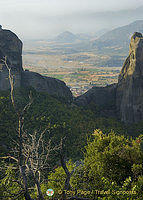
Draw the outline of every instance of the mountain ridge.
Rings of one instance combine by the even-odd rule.
[[[143,33],[143,20],[137,20],[133,22],[124,26],[119,27],[114,29],[110,31],[109,31],[101,36],[96,40],[93,43],[93,47],[100,46],[100,45],[105,47],[108,46],[113,46],[125,48],[127,49],[129,45],[130,41],[130,39],[132,35],[135,31]]]

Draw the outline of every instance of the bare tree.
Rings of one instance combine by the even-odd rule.
[[[11,101],[18,118],[18,151],[18,158],[16,158],[12,156],[8,156],[9,158],[15,160],[13,161],[17,161],[19,168],[20,173],[23,180],[23,182],[24,196],[26,200],[32,200],[31,196],[30,195],[28,190],[27,179],[25,172],[26,167],[25,164],[25,160],[22,152],[23,150],[23,136],[22,132],[23,126],[24,115],[25,111],[29,108],[32,103],[32,100],[30,96],[29,97],[30,100],[28,104],[24,107],[22,111],[21,110],[20,112],[15,103],[14,94],[14,75],[11,69],[12,68],[8,66],[7,62],[7,58],[6,55],[2,61],[6,67],[8,71],[8,76],[10,84],[10,91]]]
[[[50,161],[50,156],[59,149],[59,145],[52,147],[50,139],[48,143],[45,143],[43,137],[47,130],[46,128],[45,130],[40,133],[40,136],[36,130],[34,133],[35,134],[25,134],[26,137],[25,140],[23,147],[23,153],[26,159],[26,161],[25,163],[27,168],[27,172],[32,174],[33,179],[37,190],[37,197],[42,200],[44,199],[43,195],[41,191],[40,184],[42,180],[41,179],[41,172],[44,170],[50,169],[50,165],[48,163],[49,159]]]
[[[2,60],[8,71],[8,76],[10,84],[10,94],[11,100],[13,107],[16,112],[18,119],[18,131],[17,129],[18,137],[18,142],[15,142],[15,148],[12,153],[12,154],[0,158],[6,159],[10,159],[14,161],[18,167],[19,171],[22,181],[16,180],[19,185],[21,185],[22,190],[21,190],[16,194],[11,194],[12,199],[17,198],[21,195],[24,194],[25,200],[32,200],[31,196],[30,195],[28,183],[29,176],[32,177],[34,183],[37,191],[37,199],[40,200],[44,200],[44,194],[43,196],[41,189],[41,185],[40,187],[42,180],[41,175],[43,170],[50,169],[48,162],[52,153],[57,151],[60,152],[60,161],[61,165],[65,172],[66,176],[65,185],[63,189],[65,190],[69,190],[71,188],[70,183],[70,179],[74,171],[77,166],[70,173],[67,167],[66,162],[64,158],[63,145],[63,139],[61,139],[60,145],[55,145],[52,148],[51,141],[50,139],[48,143],[44,143],[44,138],[43,138],[49,127],[46,128],[42,131],[40,133],[36,131],[32,133],[28,133],[28,132],[24,130],[24,116],[30,107],[33,101],[31,93],[30,93],[29,97],[29,101],[24,107],[21,111],[17,106],[15,102],[14,85],[14,75],[11,68],[8,66],[7,61],[7,57],[6,57]],[[66,195],[63,193],[62,199],[66,199]]]
[[[6,57],[2,60],[8,71],[8,76],[10,84],[10,93],[11,101],[18,118],[18,141],[14,150],[12,154],[1,158],[6,159],[11,159],[16,162],[17,166],[18,166],[20,174],[22,179],[23,180],[18,183],[21,184],[22,190],[17,195],[15,194],[16,197],[21,194],[24,194],[25,200],[32,200],[32,199],[29,192],[28,183],[28,178],[29,174],[32,175],[33,180],[37,190],[37,199],[40,200],[44,200],[43,194],[42,194],[40,185],[41,181],[41,171],[49,167],[47,162],[50,156],[51,152],[58,150],[58,146],[51,147],[51,140],[49,140],[48,144],[45,144],[43,138],[44,135],[48,129],[48,127],[43,131],[39,134],[36,130],[33,134],[28,134],[24,129],[24,116],[25,112],[29,109],[32,103],[33,102],[31,92],[29,96],[29,101],[21,111],[17,106],[15,102],[14,87],[14,75],[10,67],[8,66],[7,61],[7,57]]]

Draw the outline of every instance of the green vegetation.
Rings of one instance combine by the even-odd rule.
[[[78,196],[82,198],[105,199],[138,199],[142,199],[143,171],[142,167],[143,153],[141,150],[142,145],[141,141],[143,134],[136,138],[136,135],[141,134],[143,129],[143,124],[141,123],[127,127],[120,122],[112,118],[107,118],[99,117],[90,110],[78,107],[72,103],[67,103],[66,99],[62,99],[43,93],[39,93],[31,88],[15,90],[14,96],[16,106],[20,112],[29,101],[28,95],[31,94],[32,100],[31,106],[26,111],[22,120],[22,130],[24,134],[23,143],[24,152],[28,151],[34,163],[36,153],[40,156],[46,156],[46,154],[42,154],[42,149],[48,146],[51,140],[50,152],[44,162],[44,168],[39,168],[38,172],[30,165],[32,161],[24,157],[24,161],[26,170],[27,184],[31,198],[36,199],[43,199],[37,196],[37,187],[35,183],[36,178],[40,176],[40,186],[44,199],[49,199],[46,194],[46,189],[51,188],[55,190],[54,198],[60,198],[65,195],[70,198],[71,194],[58,194],[58,190],[64,190],[68,187],[68,191],[85,191],[84,193],[79,192]],[[0,135],[1,157],[6,159],[0,159],[0,198],[7,200],[11,200],[16,199],[21,200],[25,200],[23,185],[23,179],[21,179],[20,171],[16,161],[10,158],[11,155],[18,159],[18,148],[19,141],[18,130],[18,117],[15,110],[11,104],[10,97],[8,92],[1,92],[0,96]],[[67,177],[61,155],[69,172],[69,184],[65,185]],[[96,191],[110,191],[109,195],[95,192]],[[123,194],[124,191],[132,191],[134,195]],[[37,151],[34,149],[37,147],[39,139],[41,142]],[[127,136],[129,132],[134,138]],[[34,144],[31,136],[35,136]],[[31,172],[27,166],[28,164],[31,168]],[[118,196],[114,191],[118,191]],[[61,146],[61,138],[62,140],[62,149]],[[40,164],[44,161],[41,159]],[[41,131],[44,134],[41,136]]]
[[[119,199],[121,200],[130,199],[134,200],[136,199],[141,200],[143,197],[142,189],[143,183],[143,168],[142,164],[143,158],[143,152],[141,148],[141,138],[143,138],[143,135],[141,135],[135,140],[131,138],[116,134],[112,131],[108,134],[104,134],[103,132],[99,130],[95,130],[88,142],[87,146],[85,147],[84,158],[80,163],[80,164],[76,169],[75,165],[69,161],[67,165],[70,171],[75,167],[75,170],[71,178],[70,185],[71,183],[71,190],[77,191],[78,196],[83,197],[87,196],[93,199],[102,199],[115,200]],[[64,187],[64,184],[66,175],[61,167],[57,167],[55,171],[51,173],[49,177],[53,180],[58,179],[58,182],[49,181],[48,185],[53,188],[57,191]]]

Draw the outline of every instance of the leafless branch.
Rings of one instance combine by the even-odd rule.
[[[0,159],[11,159],[16,161],[17,163],[18,161],[19,160],[14,157],[9,155],[9,156],[0,157]]]
[[[6,55],[2,61],[6,67],[8,71],[8,76],[10,84],[10,95],[12,104],[17,114],[18,118],[18,142],[15,142],[16,146],[12,153],[13,156],[7,155],[9,156],[2,157],[0,158],[7,159],[12,159],[16,161],[18,165],[19,169],[19,172],[22,178],[22,183],[18,181],[15,181],[21,185],[23,186],[21,187],[24,189],[15,195],[19,196],[23,191],[23,192],[25,199],[26,200],[32,200],[30,195],[27,180],[28,182],[28,174],[31,173],[33,177],[34,182],[37,189],[37,195],[38,199],[42,200],[44,199],[41,190],[40,186],[41,178],[41,174],[42,170],[49,168],[49,166],[48,162],[52,153],[61,149],[60,145],[56,145],[52,146],[52,142],[51,138],[47,144],[45,144],[44,137],[45,133],[49,130],[49,126],[47,127],[43,130],[39,132],[35,131],[35,132],[31,134],[27,133],[24,129],[24,115],[25,113],[30,107],[33,102],[32,95],[30,91],[29,97],[29,101],[21,111],[20,111],[15,103],[14,89],[14,76],[13,72],[9,66],[8,67],[7,59]],[[61,157],[61,162],[64,169],[68,177],[72,176],[71,175],[67,168],[65,163],[63,157]]]
[[[10,83],[11,91],[11,100],[14,107],[15,107],[14,94],[13,96],[14,88],[14,81],[13,76],[11,70],[12,69],[8,66],[7,61],[7,56],[5,56],[3,60],[2,58],[2,61],[6,67],[8,71],[8,75]]]

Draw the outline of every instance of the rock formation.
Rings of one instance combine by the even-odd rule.
[[[78,105],[86,107],[95,108],[96,111],[99,110],[107,116],[116,116],[118,112],[118,116],[123,122],[128,123],[138,122],[143,120],[143,37],[141,33],[135,32],[131,39],[130,47],[129,51],[129,55],[126,60],[120,73],[117,84],[113,84],[105,87],[94,87],[84,94],[76,98],[74,102]],[[27,87],[31,86],[40,92],[46,92],[52,95],[65,98],[72,101],[72,94],[69,89],[64,82],[57,79],[52,78],[43,76],[37,73],[28,71],[24,71],[22,65],[22,43],[19,39],[15,34],[8,30],[3,30],[0,26],[0,90],[8,90],[10,87],[8,76],[8,71],[2,60],[6,55],[7,59],[7,63],[10,68],[12,73],[14,77],[14,86],[17,87],[24,86],[22,87]]]
[[[21,85],[25,87],[31,86],[32,87],[36,89],[37,91],[42,92],[46,92],[51,95],[65,98],[69,100],[72,100],[72,94],[70,90],[63,81],[54,78],[43,76],[35,72],[31,72],[26,70],[22,72],[22,78]]]
[[[131,38],[131,41],[129,51],[129,55],[126,60],[120,73],[117,86],[117,90],[116,101],[117,109],[120,114],[120,116],[121,120],[127,123],[136,122],[143,120],[143,37],[141,33],[135,32]]]
[[[115,116],[116,110],[115,111],[116,97],[116,84],[114,84],[104,87],[94,87],[89,90],[84,94],[80,96],[75,99],[75,102],[77,105],[85,107],[90,108],[94,111],[97,112],[98,110],[98,115],[105,116]]]
[[[23,71],[22,64],[22,43],[15,34],[8,30],[3,30],[1,27],[0,32],[0,90],[6,90],[9,88],[8,71],[6,67],[2,61],[2,58],[3,60],[6,55],[7,59],[7,62],[8,66],[12,69],[15,79],[15,85],[16,87],[20,87],[21,79],[21,75],[19,74]]]
[[[94,87],[91,89],[86,93],[75,99],[75,103],[82,106],[89,106],[91,103],[94,108],[94,105],[105,107],[105,109],[106,109],[110,107],[110,109],[108,110],[113,109],[113,111],[121,120],[122,121],[126,123],[131,123],[138,122],[142,120],[143,120],[143,37],[141,33],[135,32],[131,38],[131,41],[129,51],[129,55],[126,60],[123,66],[118,79],[118,82],[119,83],[104,87]],[[109,115],[110,117],[110,112]]]
[[[51,95],[55,95],[56,96],[65,98],[69,100],[73,99],[72,98],[72,94],[70,90],[63,81],[61,81],[57,79],[43,76],[37,73],[28,71],[24,71],[23,67],[22,66],[22,43],[18,37],[15,34],[8,30],[4,30],[0,27],[0,90],[8,90],[10,87],[8,76],[8,72],[7,68],[2,60],[6,57],[8,66],[11,68],[11,73],[13,74],[14,80],[14,87],[22,87],[20,86],[28,87],[30,86],[36,89],[37,91],[42,92],[46,92]]]

